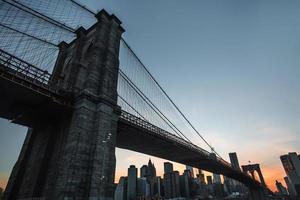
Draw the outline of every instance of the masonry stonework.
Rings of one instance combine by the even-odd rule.
[[[52,75],[51,84],[58,85],[61,90],[72,101],[72,111],[63,113],[54,120],[39,121],[28,133],[21,152],[10,178],[5,194],[5,199],[29,199],[33,198],[54,199],[112,199],[114,191],[115,160],[115,149],[118,120],[121,110],[117,103],[117,87],[119,64],[119,49],[121,36],[124,31],[119,20],[103,10],[96,15],[98,22],[87,30],[81,27],[76,32],[77,38],[69,44],[63,42],[59,45],[60,49],[59,55]]]

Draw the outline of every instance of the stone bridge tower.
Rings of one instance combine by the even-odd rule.
[[[251,164],[247,165],[243,165],[242,168],[242,169],[244,173],[248,173],[249,172],[254,180],[256,179],[255,176],[255,170],[258,173],[259,179],[261,183],[264,186],[262,187],[266,187],[265,181],[260,168],[259,164]]]
[[[114,190],[113,186],[115,171],[115,148],[117,129],[117,124],[121,108],[117,106],[117,87],[119,63],[119,49],[121,37],[124,30],[121,26],[120,20],[112,15],[103,10],[96,14],[97,23],[87,30],[80,28],[76,31],[77,38],[69,44],[62,42],[60,46],[60,51],[52,77],[51,84],[59,86],[61,92],[70,98],[71,106],[68,112],[63,109],[56,112],[60,113],[57,117],[46,120],[36,119],[34,124],[28,132],[17,162],[10,177],[5,193],[5,199],[30,199],[34,198],[51,199],[99,199],[103,200],[112,199]]]

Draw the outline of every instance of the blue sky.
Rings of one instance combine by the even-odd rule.
[[[280,163],[279,156],[290,151],[300,152],[300,105],[300,1],[292,0],[229,0],[225,1],[207,0],[192,0],[186,1],[180,0],[149,1],[127,0],[122,1],[112,0],[81,1],[94,10],[105,8],[108,12],[113,13],[120,18],[126,31],[123,36],[163,87],[197,128],[201,132],[223,157],[227,158],[228,152],[237,151],[241,164],[245,164],[249,161],[260,163],[270,184],[277,175],[280,180],[284,174]],[[25,128],[13,125],[4,120],[0,120],[0,131],[1,135],[0,146],[0,181],[4,182],[15,161],[24,138]],[[139,167],[146,162],[149,156],[118,150],[117,155],[117,165],[118,175],[126,175],[126,171],[129,164],[135,164]],[[162,160],[153,158],[156,162],[157,167],[161,168]]]

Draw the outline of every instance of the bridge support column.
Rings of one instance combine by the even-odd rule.
[[[119,20],[103,10],[96,15],[98,22],[89,29],[80,28],[76,31],[77,37],[71,44],[62,43],[58,59],[52,76],[51,83],[60,86],[61,90],[67,92],[72,100],[72,112],[63,113],[55,119],[44,120],[36,119],[32,130],[28,133],[20,155],[11,175],[5,194],[5,199],[9,200],[18,199],[30,199],[35,198],[65,200],[71,199],[82,200],[109,200],[113,199],[115,167],[115,150],[118,120],[120,113],[120,108],[117,104],[117,88],[119,64],[119,48],[121,35],[124,31]]]

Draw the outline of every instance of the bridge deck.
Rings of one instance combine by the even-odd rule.
[[[57,116],[61,111],[67,108],[67,100],[57,93],[53,87],[50,87],[48,83],[50,79],[51,75],[47,72],[39,69],[1,50],[0,51],[0,89],[1,93],[0,104],[0,117],[11,120],[15,123],[28,126],[32,126],[35,118],[45,117],[45,119]]]
[[[158,157],[205,170],[211,172],[224,175],[239,181],[252,188],[258,188],[261,184],[254,180],[249,176],[232,168],[229,164],[222,160],[211,157],[209,153],[199,147],[184,141],[176,136],[169,133],[167,134],[156,131],[160,129],[140,119],[137,121],[138,118],[123,111],[118,125],[117,147],[134,151]],[[150,126],[153,128],[147,128],[144,126]]]

